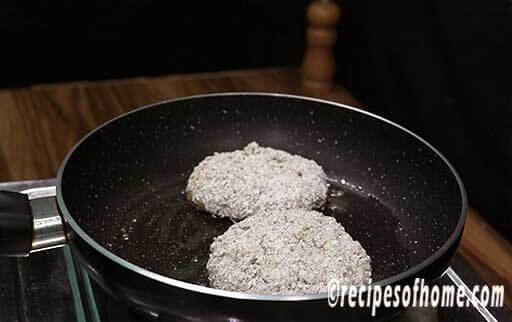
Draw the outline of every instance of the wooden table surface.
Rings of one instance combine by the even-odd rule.
[[[303,95],[298,70],[277,68],[256,70],[212,73],[94,82],[86,82],[32,86],[27,88],[0,90],[0,181],[8,181],[51,178],[55,177],[59,166],[66,154],[77,141],[95,127],[116,116],[138,107],[163,100],[204,93],[241,91],[276,92]],[[465,258],[482,276],[489,283],[501,283],[505,285],[507,305],[512,308],[512,247],[473,210],[471,210],[459,251]],[[333,92],[320,97],[359,107],[363,106],[350,93],[338,86]]]

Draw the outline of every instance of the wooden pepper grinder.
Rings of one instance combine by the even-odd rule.
[[[336,42],[337,34],[336,28],[341,16],[341,11],[339,6],[336,2],[327,0],[315,0],[307,7],[307,14],[308,26],[306,30],[306,49],[302,69],[302,80],[304,92],[309,95],[319,95],[327,93],[332,89],[335,70],[335,59],[333,53],[333,48]]]

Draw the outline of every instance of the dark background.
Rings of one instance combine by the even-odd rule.
[[[132,76],[188,73],[269,66],[298,65],[302,57],[304,42],[305,8],[308,1],[300,0],[273,1],[249,0],[202,1],[157,1],[153,0],[97,1],[59,1],[1,2],[0,7],[0,29],[3,46],[2,53],[0,87],[13,87],[39,83],[119,78]]]
[[[512,240],[512,104],[510,83],[512,48],[512,2],[508,0],[392,1],[342,0],[343,13],[336,53],[338,68],[337,81],[346,87],[373,111],[410,128],[438,147],[454,164],[461,174],[467,187],[471,205]],[[273,1],[252,0],[224,1],[65,1],[4,2],[0,3],[0,87],[9,88],[39,83],[91,80],[275,66],[299,66],[304,49],[305,8],[308,1],[287,0]]]

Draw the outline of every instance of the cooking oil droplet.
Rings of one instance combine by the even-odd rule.
[[[335,213],[334,212],[338,211],[339,207],[337,205],[333,204],[331,206],[330,204],[328,208],[331,212]]]
[[[343,196],[344,192],[341,190],[333,190],[330,194],[330,196],[335,198]]]

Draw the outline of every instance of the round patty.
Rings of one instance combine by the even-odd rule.
[[[286,295],[315,294],[327,292],[327,285],[330,279],[338,278],[341,285],[360,285],[367,284],[371,276],[370,258],[359,242],[355,241],[333,217],[325,216],[316,211],[289,210],[258,214],[233,225],[222,235],[216,238],[210,248],[210,256],[207,264],[210,286],[220,289],[257,294]]]
[[[327,197],[328,184],[323,169],[314,161],[279,150],[266,147],[261,147],[253,141],[242,150],[218,153],[207,157],[195,167],[188,180],[186,191],[187,198],[199,208],[219,217],[228,217],[237,221],[260,212],[266,213],[272,210],[301,209],[317,209],[323,206]]]

